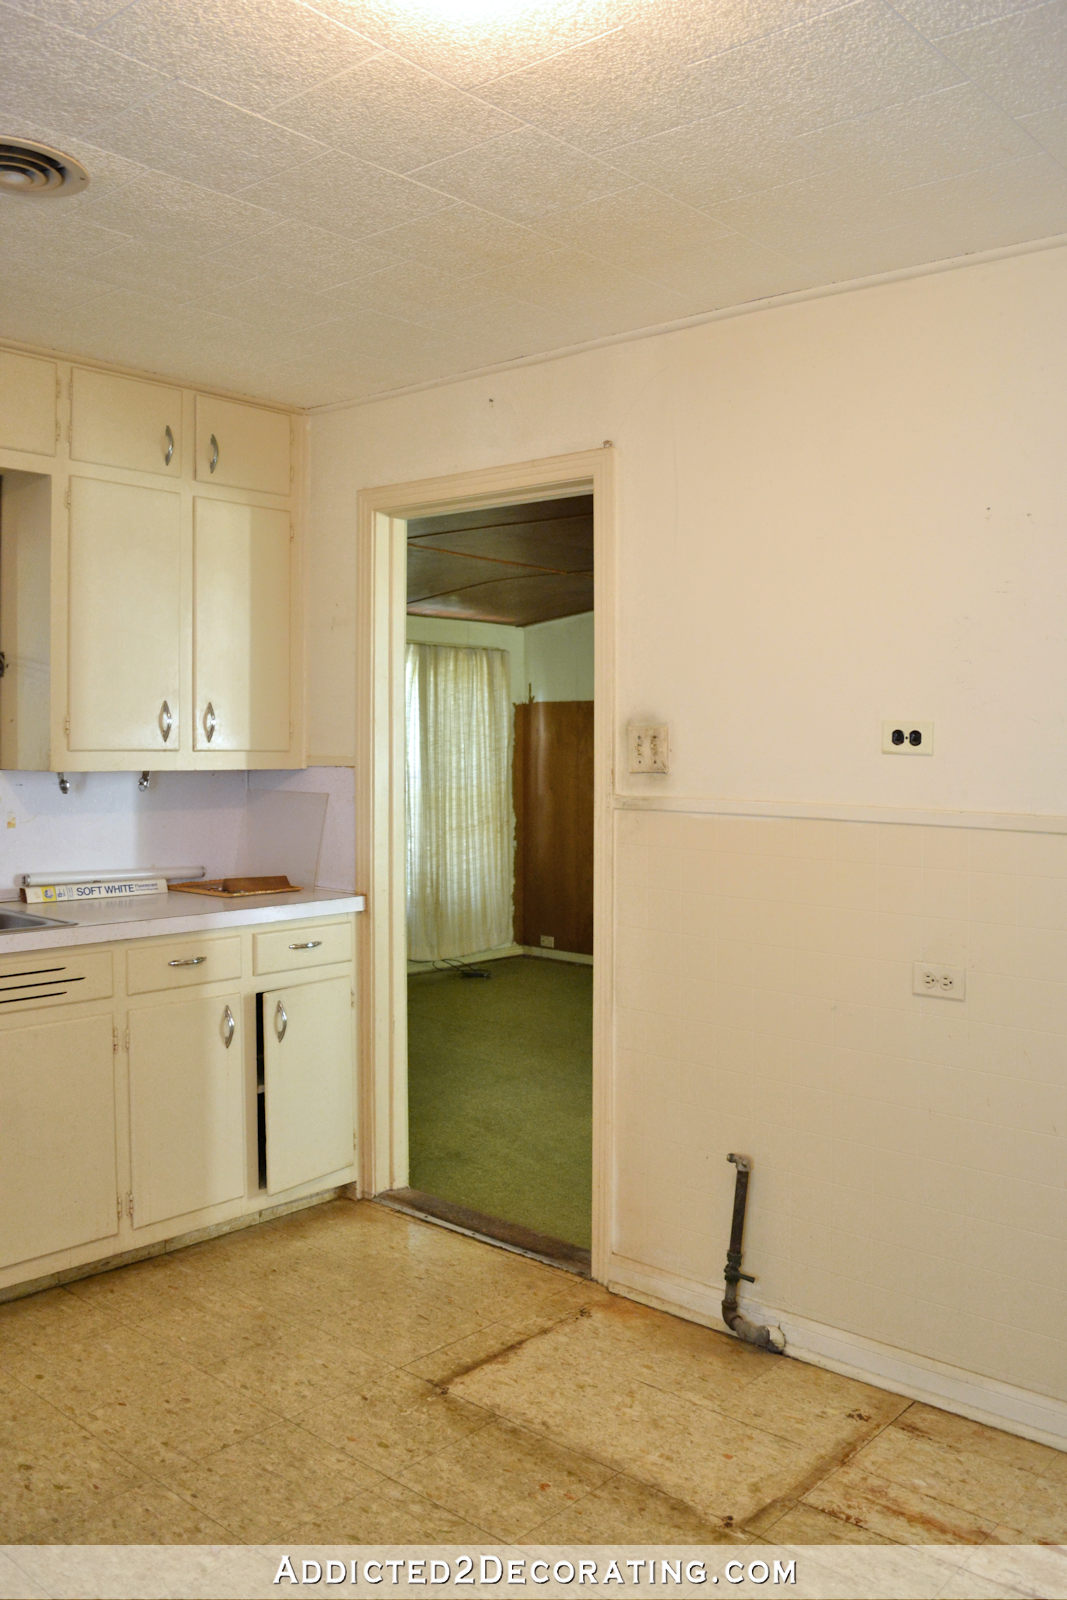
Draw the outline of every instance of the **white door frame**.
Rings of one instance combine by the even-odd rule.
[[[357,720],[356,741],[357,879],[367,886],[368,914],[363,923],[359,960],[361,1193],[374,1194],[406,1185],[408,1160],[404,812],[404,649],[406,633],[406,520],[411,517],[590,492],[594,498],[595,686],[594,821],[593,1158],[592,1269],[598,1279],[606,1272],[610,1243],[612,1063],[611,1059],[614,705],[614,451],[606,444],[602,449],[361,491],[358,498],[357,559]]]

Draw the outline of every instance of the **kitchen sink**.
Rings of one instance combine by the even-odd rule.
[[[21,910],[8,910],[0,909],[0,933],[23,932],[31,932],[42,928],[62,926],[74,926],[69,921],[38,915]]]

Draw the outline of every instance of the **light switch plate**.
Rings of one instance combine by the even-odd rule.
[[[628,728],[629,772],[634,773],[666,774],[669,770],[669,731],[667,725],[644,725],[629,723]]]

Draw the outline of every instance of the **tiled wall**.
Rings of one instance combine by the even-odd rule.
[[[617,814],[616,1017],[616,1187],[614,1247],[622,1257],[719,1289],[729,1231],[734,1172],[725,1155],[737,1149],[754,1159],[744,1256],[763,1304],[1046,1395],[1067,1399],[1067,834],[620,810]],[[912,995],[912,963],[919,958],[967,968],[963,1002]]]

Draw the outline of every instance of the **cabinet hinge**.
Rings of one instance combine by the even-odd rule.
[[[130,1046],[130,1034],[128,1026],[124,1033],[124,1048],[128,1053]]]
[[[64,732],[69,738],[70,730],[70,718],[69,714],[64,717],[63,729],[64,727]]]
[[[119,1036],[117,1027],[113,1027],[113,1053],[118,1053],[119,1047]]]
[[[67,509],[71,509],[71,491],[69,483],[64,495],[64,502]]]
[[[125,1197],[121,1194],[117,1196],[116,1205],[117,1218],[120,1223],[125,1211]]]
[[[132,1192],[128,1192],[126,1196],[126,1209],[131,1225],[134,1225],[135,1218],[134,1201],[134,1196]]]

